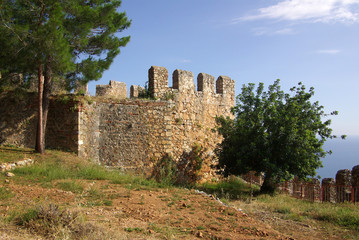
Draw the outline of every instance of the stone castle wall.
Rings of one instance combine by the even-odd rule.
[[[168,72],[165,68],[152,66],[149,71],[149,89],[152,95],[156,100],[141,100],[136,98],[138,91],[131,91],[131,100],[124,100],[118,103],[95,103],[83,106],[79,116],[80,125],[79,132],[79,155],[110,165],[149,173],[158,159],[167,154],[171,154],[177,162],[186,161],[185,157],[192,149],[195,144],[200,144],[205,150],[205,163],[203,168],[204,176],[209,178],[212,174],[210,166],[215,160],[213,151],[221,139],[219,135],[211,130],[215,127],[215,117],[220,115],[231,116],[230,110],[234,105],[234,81],[227,77],[218,77],[216,88],[214,77],[202,73],[198,75],[197,82],[198,87],[196,92],[192,72],[177,70],[173,72],[173,87],[168,87]],[[131,86],[131,89],[139,89],[138,86]]]
[[[96,95],[101,97],[91,104],[86,101],[73,101],[67,102],[60,99],[53,99],[50,106],[47,131],[47,147],[64,149],[74,151],[80,156],[108,165],[143,173],[149,174],[158,160],[167,154],[171,154],[176,162],[186,164],[188,154],[194,145],[201,145],[205,150],[203,156],[204,162],[202,171],[204,178],[210,178],[213,174],[210,166],[215,161],[214,150],[216,146],[221,140],[220,136],[212,130],[215,126],[215,117],[220,115],[231,116],[231,109],[234,105],[234,81],[227,77],[221,76],[215,81],[214,77],[200,72],[197,78],[197,89],[196,91],[192,72],[180,70],[174,71],[172,79],[172,87],[168,87],[168,72],[166,68],[153,66],[149,70],[149,93],[155,100],[147,100],[137,98],[143,88],[136,86],[131,86],[131,99],[125,99],[127,95],[126,84],[110,81],[109,85],[100,85],[96,87]],[[12,144],[33,147],[35,142],[36,124],[36,96],[21,103],[12,104],[13,108],[9,112],[9,107],[4,105],[0,106],[0,125],[1,129],[0,144]]]
[[[11,145],[34,148],[35,146],[37,123],[37,94],[26,92],[18,93],[14,90],[13,92],[1,93],[0,96],[0,145]],[[69,97],[64,97],[63,100],[59,98],[51,98],[50,102],[47,125],[46,132],[46,147],[48,148],[63,149],[75,152],[77,152],[78,134],[78,113],[75,108],[76,102],[69,100]]]

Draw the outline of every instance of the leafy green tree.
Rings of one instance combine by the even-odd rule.
[[[36,146],[37,151],[43,153],[45,144],[44,139],[52,80],[55,77],[65,78],[66,82],[65,88],[70,90],[79,85],[85,85],[88,81],[100,79],[104,71],[108,68],[120,51],[120,47],[126,46],[131,37],[119,37],[118,34],[130,26],[131,21],[127,19],[126,13],[117,11],[121,4],[120,0],[2,0],[0,7],[0,45],[2,49],[0,53],[0,71],[5,76],[15,73],[21,73],[26,81],[31,81],[33,75],[37,75],[38,79],[39,106],[38,117],[38,128]]]
[[[226,175],[232,174],[237,175],[248,173],[249,171],[264,172],[265,176],[261,189],[261,193],[273,193],[275,189],[275,184],[282,180],[288,180],[295,175],[303,179],[308,176],[316,176],[316,169],[322,166],[321,158],[325,157],[328,152],[323,150],[323,144],[329,138],[335,138],[330,127],[331,120],[324,120],[329,115],[338,115],[336,111],[326,115],[322,107],[318,102],[310,102],[315,92],[312,87],[308,92],[302,83],[290,89],[290,93],[284,93],[280,88],[280,81],[278,80],[268,87],[268,91],[264,91],[264,86],[261,82],[255,91],[255,84],[243,85],[241,93],[237,96],[236,105],[233,109],[234,119],[219,117],[217,119],[219,133],[223,136],[223,140],[217,149],[219,160],[218,168]]]

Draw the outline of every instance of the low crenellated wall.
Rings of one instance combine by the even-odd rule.
[[[321,183],[318,179],[313,179],[310,181],[299,181],[296,177],[291,181],[286,182],[282,183],[278,186],[279,191],[287,193],[297,198],[313,201],[318,201],[335,203],[350,202],[354,203],[359,202],[359,165],[354,166],[352,170],[347,169],[339,170],[336,175],[336,179],[332,178],[324,178]]]

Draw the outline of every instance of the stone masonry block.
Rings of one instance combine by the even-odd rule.
[[[155,66],[151,66],[151,67],[148,72],[149,84],[149,90],[151,91],[152,97],[161,98],[165,95],[169,88],[168,87],[168,71],[166,68],[162,67]]]
[[[182,92],[188,90],[193,90],[194,93],[194,86],[193,73],[189,71],[179,70],[178,69],[173,72],[173,88],[179,90],[179,92]]]
[[[353,189],[354,187],[354,200],[355,202],[359,202],[359,165],[352,167],[352,180],[351,178]]]
[[[202,91],[208,93],[214,94],[215,92],[215,78],[212,76],[208,74],[202,73],[200,73],[197,78],[197,91]]]
[[[114,81],[110,80],[109,85],[97,85],[96,88],[96,96],[112,97],[120,99],[123,99],[127,97],[127,88],[125,83],[121,82]]]
[[[347,169],[342,169],[344,170],[339,170],[336,175],[336,185],[337,189],[336,193],[337,201],[338,202],[350,201],[351,197],[351,170]]]
[[[216,82],[216,90],[217,94],[228,94],[232,92],[232,88],[233,82],[230,77],[224,76],[219,76]]]
[[[322,181],[322,192],[323,202],[330,202],[335,203],[336,199],[336,193],[335,182],[334,178],[324,178]]]

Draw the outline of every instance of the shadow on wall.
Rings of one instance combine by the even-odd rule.
[[[167,184],[179,184],[184,185],[189,184],[193,184],[201,180],[203,172],[201,171],[202,169],[203,163],[206,158],[205,154],[206,150],[199,144],[193,144],[191,152],[183,152],[180,158],[180,162],[175,162],[172,156],[166,153],[158,160],[153,169],[151,177],[155,179],[159,182]]]
[[[19,88],[15,90],[0,93],[0,145],[13,145],[23,147],[34,148],[36,140],[37,120],[37,94],[29,91]],[[77,117],[77,113],[74,107],[75,102],[70,100],[68,96],[69,100],[65,102],[59,97],[55,97],[50,99],[50,103],[46,131],[46,148],[52,148],[72,151],[77,152]]]
[[[35,93],[30,93],[25,90],[19,88],[11,91],[0,93],[0,143],[2,145],[13,145],[33,148],[35,145],[36,128],[37,124],[36,109],[36,104],[37,102]]]

